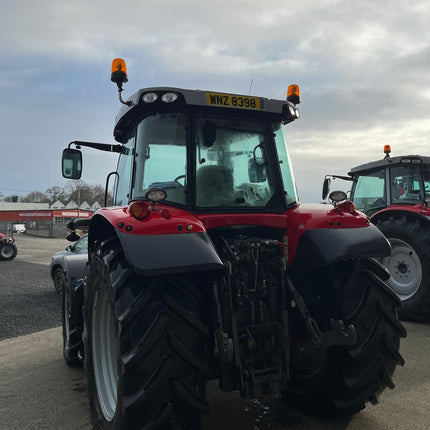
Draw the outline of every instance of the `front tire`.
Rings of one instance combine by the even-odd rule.
[[[392,252],[390,256],[382,259],[382,264],[387,268],[391,275],[387,283],[399,297],[402,303],[399,313],[400,318],[406,320],[430,320],[430,226],[420,222],[419,218],[413,218],[402,216],[397,218],[392,217],[378,222],[377,226],[388,239],[392,246]]]
[[[0,260],[8,261],[12,260],[16,257],[17,253],[17,248],[15,244],[11,243],[7,243],[3,244],[0,244]]]
[[[365,260],[352,263],[339,263],[331,273],[332,279],[327,278],[329,271],[319,277],[320,285],[316,285],[316,289],[322,294],[329,284],[342,293],[339,295],[341,308],[333,307],[333,299],[338,293],[329,295],[330,304],[324,304],[326,317],[330,318],[330,305],[334,313],[338,312],[337,316],[331,315],[337,320],[341,315],[346,326],[353,324],[357,334],[357,342],[351,346],[334,346],[321,350],[306,360],[294,360],[295,351],[293,349],[292,374],[290,385],[285,394],[284,399],[307,413],[325,416],[341,415],[349,415],[357,412],[364,408],[366,402],[376,403],[378,395],[387,387],[394,388],[392,376],[397,365],[403,365],[404,361],[399,352],[400,337],[406,337],[406,331],[397,318],[396,309],[399,303],[397,298],[382,280],[389,276],[383,267],[373,260]],[[339,280],[334,279],[334,274],[342,272],[351,277],[341,288]]]
[[[99,429],[199,429],[201,413],[209,411],[205,397],[205,381],[211,374],[208,356],[208,329],[203,320],[205,313],[201,293],[183,275],[147,278],[136,275],[129,270],[117,238],[113,237],[103,242],[91,251],[88,274],[88,286],[85,292],[84,308],[85,320],[85,361],[93,427]]]

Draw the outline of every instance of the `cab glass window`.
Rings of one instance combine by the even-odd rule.
[[[430,198],[430,166],[423,166],[423,176],[425,192],[426,198]]]
[[[296,188],[293,177],[293,173],[291,164],[289,156],[287,150],[287,146],[285,138],[284,129],[279,123],[273,123],[272,128],[274,131],[274,135],[278,157],[279,166],[281,171],[284,189],[287,205],[291,205],[297,202]]]
[[[273,195],[275,188],[273,180],[273,172],[269,161],[266,146],[268,142],[266,138],[265,124],[261,121],[232,116],[213,116],[209,118],[204,115],[196,115],[195,121],[196,151],[196,207],[232,207],[237,208],[264,207]]]
[[[397,166],[390,169],[391,190],[392,200],[392,204],[417,204],[424,198],[425,194],[421,180],[422,177],[421,172],[421,166],[406,164],[408,165]]]
[[[358,176],[355,180],[353,187],[353,200],[357,209],[366,213],[373,210],[379,209],[386,206],[387,202],[386,198],[385,175],[385,169],[381,169],[370,173]]]
[[[158,113],[144,118],[137,127],[136,158],[136,169],[133,193],[133,198],[143,198],[147,190],[154,188],[165,190],[167,196],[165,201],[185,206],[186,200],[186,191],[187,187],[186,180],[187,149],[186,142],[186,116],[182,113]]]
[[[117,170],[118,174],[116,176],[114,189],[115,189],[114,205],[124,205],[128,204],[131,184],[131,178],[133,162],[133,154],[134,136],[130,137],[126,144],[122,147],[118,163]]]

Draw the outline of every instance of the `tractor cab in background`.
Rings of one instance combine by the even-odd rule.
[[[353,167],[347,176],[327,175],[323,187],[323,200],[327,197],[331,178],[352,181],[350,197],[357,210],[364,212],[369,218],[384,234],[390,241],[392,248],[392,255],[381,259],[382,263],[387,267],[391,276],[387,282],[402,301],[402,306],[399,310],[399,314],[403,319],[420,320],[430,320],[430,156],[415,155],[390,156],[391,149],[388,144],[384,148],[385,158]]]

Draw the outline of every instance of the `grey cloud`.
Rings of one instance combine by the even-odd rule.
[[[287,128],[295,173],[306,200],[318,199],[321,181],[325,173],[339,173],[366,160],[380,157],[383,144],[391,143],[397,153],[408,152],[412,146],[418,152],[428,152],[430,84],[430,33],[428,26],[430,11],[427,1],[351,2],[338,0],[297,2],[228,0],[205,2],[194,0],[160,0],[156,2],[99,0],[92,1],[74,0],[63,2],[21,0],[4,5],[2,12],[4,18],[0,33],[1,41],[0,52],[7,60],[0,73],[2,131],[20,147],[27,147],[29,140],[40,139],[47,144],[45,157],[50,167],[49,181],[54,176],[59,182],[58,155],[62,143],[75,138],[111,141],[114,112],[119,108],[114,89],[109,81],[110,62],[113,57],[124,56],[128,63],[129,80],[125,92],[129,95],[140,86],[168,85],[246,93],[253,78],[253,95],[284,98],[288,83],[300,84],[302,99],[302,118]],[[85,165],[90,179],[102,183],[106,172],[93,154],[89,155]],[[26,117],[37,117],[41,123],[37,135],[21,126]],[[46,167],[41,168],[38,181],[41,190],[55,184],[47,183]],[[18,95],[26,98],[26,103],[10,110],[10,101]],[[28,146],[27,152],[34,151],[34,147]]]

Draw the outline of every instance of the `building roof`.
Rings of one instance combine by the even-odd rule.
[[[77,209],[78,207],[78,205],[72,200],[70,201],[69,201],[65,207],[65,209]]]
[[[44,210],[49,209],[49,203],[32,203],[10,202],[2,202],[4,201],[0,202],[0,211],[11,211],[32,210]]]
[[[84,210],[91,210],[91,206],[89,205],[87,201],[84,201],[79,207],[79,209]]]
[[[61,209],[65,208],[65,204],[61,201],[60,200],[56,200],[50,207],[52,209]]]

